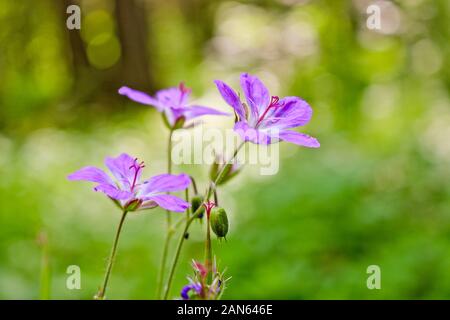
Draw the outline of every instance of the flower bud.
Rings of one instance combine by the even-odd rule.
[[[216,178],[219,171],[219,163],[216,161],[214,161],[211,166],[210,169],[209,176],[211,181],[215,181]]]
[[[221,163],[221,158],[216,156],[216,160],[211,166],[209,175],[212,182],[213,181],[217,184],[215,185],[220,185],[224,184],[239,173],[242,166],[240,163],[236,162],[225,163]],[[220,171],[221,172],[220,179],[218,179]]]
[[[194,195],[191,200],[191,203],[192,213],[194,213],[199,209],[197,208],[201,208],[197,217],[201,219],[203,217],[205,209],[202,205],[203,201],[202,197],[199,195]]]
[[[226,212],[223,208],[219,207],[215,207],[211,209],[210,216],[210,224],[211,228],[218,238],[225,238],[228,232],[228,226],[229,228],[228,220]]]
[[[220,185],[224,183],[228,180],[228,177],[232,171],[233,165],[232,163],[228,163],[224,165],[223,170],[221,167],[222,172],[219,178],[218,174],[215,178],[215,180],[218,179],[216,182],[216,185]]]

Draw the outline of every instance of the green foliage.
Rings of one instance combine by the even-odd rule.
[[[220,204],[229,209],[230,230],[226,242],[212,241],[220,269],[232,277],[223,298],[337,299],[366,299],[449,298],[450,292],[450,180],[448,39],[448,1],[399,1],[390,22],[400,24],[397,29],[379,33],[365,28],[366,11],[349,1],[316,1],[301,5],[288,5],[296,1],[230,2],[204,6],[210,19],[191,19],[191,11],[176,1],[147,6],[149,72],[155,88],[176,85],[184,79],[200,102],[228,110],[211,84],[214,79],[234,80],[241,71],[255,72],[279,95],[300,95],[312,105],[315,116],[306,129],[321,141],[321,149],[311,150],[282,143],[279,174],[260,177],[256,166],[246,166],[238,176],[220,188]],[[58,298],[89,299],[98,291],[120,213],[112,202],[91,191],[87,184],[67,182],[66,175],[82,166],[101,163],[106,156],[127,152],[146,160],[148,176],[164,172],[167,131],[155,111],[128,102],[116,93],[119,85],[126,85],[121,68],[125,58],[116,44],[113,58],[99,46],[87,50],[100,62],[117,63],[110,68],[98,70],[95,64],[75,65],[65,25],[65,12],[49,1],[28,2],[0,2],[0,214],[0,299]],[[126,220],[107,298],[153,298],[164,236],[165,213],[160,209],[132,215]],[[186,282],[191,258],[202,259],[204,224],[194,223],[180,260],[171,296],[175,297]],[[108,33],[117,33],[108,39],[121,40],[109,1],[98,1],[94,7],[81,8],[85,16],[109,11]],[[66,267],[74,264],[81,267],[81,290],[66,290]],[[366,268],[373,264],[381,266],[381,290],[366,289]],[[208,167],[184,166],[174,169],[201,176],[199,190],[206,188]],[[95,26],[94,19],[86,19],[94,25],[81,39],[88,49],[90,39],[102,39],[104,30]],[[232,126],[232,117],[215,124],[226,129]],[[39,239],[45,233],[45,247]]]

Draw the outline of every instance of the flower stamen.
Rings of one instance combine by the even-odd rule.
[[[271,96],[271,100],[268,106],[263,113],[259,118],[255,126],[258,126],[264,119],[268,112],[271,108],[278,108],[283,106],[284,105],[283,103],[279,103],[279,99],[280,100],[278,96]]]
[[[208,218],[209,218],[210,213],[212,208],[213,208],[217,205],[212,201],[208,201],[208,202],[203,203],[203,207],[205,208]]]
[[[181,105],[184,98],[187,93],[188,95],[191,91],[191,89],[185,86],[184,82],[180,82],[179,87],[180,93],[181,91],[180,98],[179,104]]]
[[[137,179],[139,173],[145,166],[144,161],[142,161],[138,163],[138,158],[135,158],[134,161],[133,166],[132,164],[129,168],[130,170],[132,169],[134,170],[134,174],[133,181],[131,185],[130,190],[133,191],[136,185]]]

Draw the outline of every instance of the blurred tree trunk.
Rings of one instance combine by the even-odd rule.
[[[86,53],[85,46],[80,34],[80,30],[68,30],[67,34],[67,38],[69,46],[72,67],[75,80],[75,84],[80,82],[85,75],[89,72],[90,67]],[[79,1],[69,0],[65,0],[61,1],[55,1],[58,7],[57,9],[61,14],[63,25],[65,29],[66,26],[66,21],[68,17],[66,11],[67,7],[74,4],[79,5]]]
[[[121,59],[116,65],[104,70],[100,70],[92,66],[89,61],[86,49],[87,45],[82,38],[79,30],[65,30],[67,54],[71,66],[74,79],[73,90],[75,94],[71,96],[71,104],[75,106],[82,102],[101,101],[98,105],[102,108],[117,108],[111,103],[113,99],[118,99],[117,90],[120,86],[125,85],[150,92],[154,90],[154,85],[150,73],[151,68],[147,53],[147,28],[146,13],[143,1],[133,0],[115,0],[115,10],[114,15],[116,22],[122,53]],[[66,10],[68,6],[75,4],[81,6],[82,21],[89,12],[85,12],[79,1],[75,0],[52,0],[60,16],[62,26],[66,27],[66,21],[68,17]]]
[[[146,16],[146,9],[143,1],[129,0],[115,0],[116,15],[118,30],[122,51],[122,68],[121,72],[122,76],[121,83],[149,92],[155,89],[154,83],[150,73],[151,67],[147,52],[148,26]]]
[[[177,0],[185,18],[189,25],[190,25],[195,36],[193,37],[196,41],[197,46],[201,53],[205,43],[212,37],[214,30],[214,24],[215,12],[217,7],[220,3],[218,1],[202,0]]]

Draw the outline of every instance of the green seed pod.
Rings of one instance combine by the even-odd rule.
[[[228,220],[226,212],[223,208],[219,207],[215,207],[211,209],[210,216],[210,222],[211,228],[218,238],[225,238],[228,232],[228,226],[229,228]]]
[[[202,197],[199,195],[194,195],[191,200],[191,203],[192,213],[195,213],[199,207],[201,207],[200,211],[197,217],[200,218],[202,218],[204,214],[205,210],[205,209],[202,205]]]

